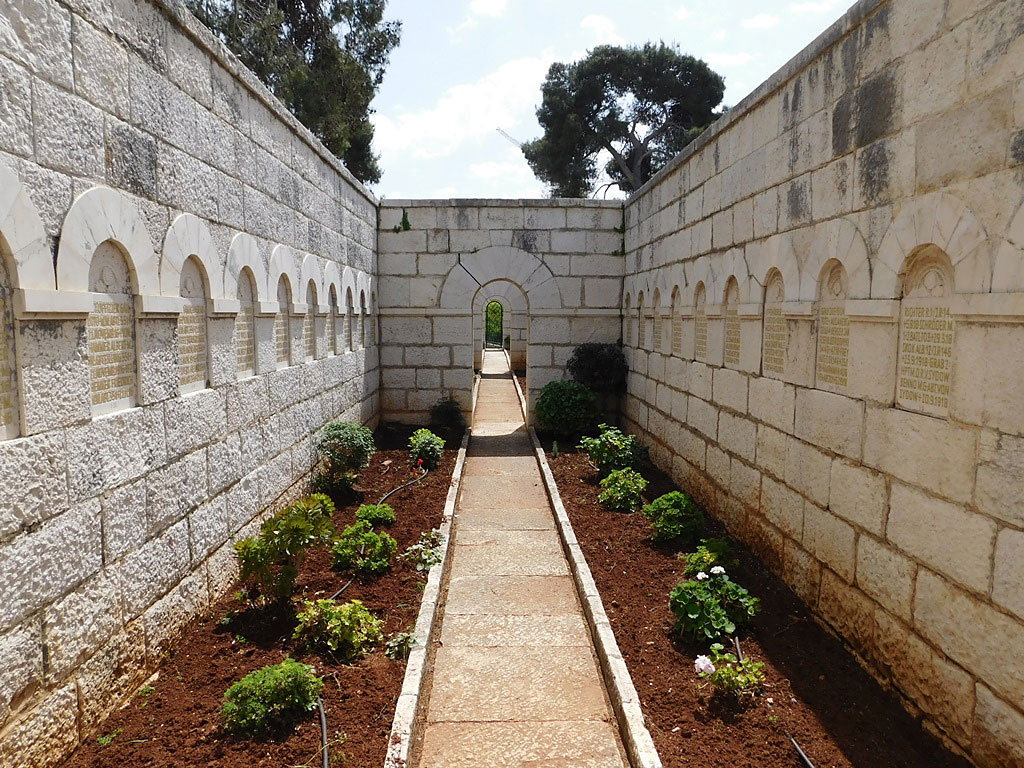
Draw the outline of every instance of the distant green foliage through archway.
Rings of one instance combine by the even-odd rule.
[[[503,306],[497,301],[491,301],[486,305],[485,312],[485,347],[502,347],[503,329]]]

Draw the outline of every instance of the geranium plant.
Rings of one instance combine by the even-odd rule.
[[[748,657],[738,660],[736,655],[730,652],[725,652],[724,646],[720,643],[711,644],[710,656],[698,656],[695,661],[695,671],[699,678],[708,680],[716,689],[738,696],[745,694],[751,694],[765,681],[764,663],[754,661]]]
[[[603,490],[599,495],[598,500],[609,509],[627,512],[637,509],[642,503],[642,494],[648,483],[639,473],[632,469],[613,470],[607,477],[600,481],[600,485]]]
[[[699,639],[704,638],[714,640],[725,634],[733,634],[737,626],[749,622],[760,609],[760,601],[741,586],[731,580],[722,566],[714,566],[709,573],[699,572],[694,580],[681,583],[672,590],[669,597],[669,606],[677,620],[676,629],[679,633]]]

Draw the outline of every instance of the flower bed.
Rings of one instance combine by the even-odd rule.
[[[330,548],[314,547],[300,566],[290,610],[244,608],[233,590],[216,603],[206,615],[190,624],[159,666],[157,677],[102,726],[99,737],[81,745],[65,764],[66,768],[118,768],[125,765],[246,767],[321,766],[321,727],[315,710],[300,718],[292,729],[286,725],[256,737],[230,734],[225,728],[220,712],[227,688],[246,674],[289,658],[312,665],[323,680],[322,698],[326,712],[332,764],[382,766],[407,662],[387,657],[382,642],[372,652],[349,664],[338,656],[308,648],[292,638],[300,601],[328,598],[349,581],[353,574],[333,569]],[[374,579],[354,578],[337,603],[360,600],[381,623],[386,638],[413,628],[427,574],[406,560],[395,559],[392,568]],[[398,519],[382,529],[395,538],[399,554],[418,542],[422,534],[440,526],[461,435],[448,435],[439,467],[418,483],[387,498]],[[362,504],[375,504],[383,494],[411,478],[408,443],[411,430],[393,428],[377,432],[378,449],[357,480],[354,491],[337,496],[333,523],[338,534],[355,522],[355,510]]]
[[[728,665],[722,654],[735,653],[730,633],[722,635],[719,653],[712,652],[712,639],[683,636],[673,630],[677,620],[669,608],[669,592],[688,579],[684,574],[685,562],[676,555],[695,549],[681,540],[653,542],[651,525],[639,511],[613,512],[599,502],[598,474],[585,456],[560,441],[558,457],[552,456],[550,439],[543,441],[559,491],[602,598],[618,644],[637,689],[648,728],[666,768],[697,765],[705,768],[792,768],[803,765],[786,732],[791,733],[816,766],[834,768],[914,767],[929,768],[966,768],[970,764],[947,751],[862,669],[841,643],[814,622],[807,607],[738,542],[732,542],[737,564],[728,568],[728,577],[719,568],[700,573],[702,585],[730,578],[761,602],[752,622],[735,628],[747,666],[733,665],[735,674],[717,675],[718,686],[742,685],[763,676],[763,682],[740,696],[712,685],[712,659],[719,659],[718,671]],[[649,483],[642,495],[645,503],[677,489],[666,475],[646,464],[639,469]],[[724,529],[708,517],[701,538],[724,536]],[[677,595],[677,605],[690,596]]]

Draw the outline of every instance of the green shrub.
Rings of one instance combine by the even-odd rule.
[[[698,639],[716,639],[723,634],[732,634],[738,625],[746,623],[759,611],[760,601],[750,595],[746,589],[730,580],[721,566],[715,566],[710,574],[702,572],[698,573],[695,580],[681,583],[672,590],[669,597],[669,606],[677,620],[676,629],[679,633]]]
[[[745,693],[752,693],[765,681],[764,663],[755,662],[747,656],[741,661],[731,652],[724,652],[724,646],[718,642],[711,645],[710,656],[698,656],[695,662],[695,670],[699,677],[707,679],[719,690],[739,696]]]
[[[626,434],[617,428],[604,424],[600,424],[598,437],[585,437],[580,440],[578,447],[586,451],[589,459],[603,477],[613,470],[629,468],[634,468],[640,463],[644,456],[643,448],[635,436]]]
[[[386,533],[375,533],[367,522],[359,521],[344,530],[332,547],[334,567],[341,569],[350,569],[362,576],[373,576],[381,574],[390,567],[392,558],[397,550],[397,541]]]
[[[334,505],[330,498],[321,494],[315,494],[295,503],[263,522],[258,536],[245,538],[235,543],[234,549],[240,565],[242,581],[254,576],[259,585],[262,598],[280,602],[287,600],[293,589],[299,566],[309,548],[329,541],[334,531],[331,518],[334,512]]]
[[[557,435],[574,436],[586,433],[592,429],[597,417],[596,401],[593,392],[582,384],[572,381],[553,381],[544,386],[538,398],[535,409],[539,426]]]
[[[397,518],[392,506],[384,504],[361,505],[354,514],[357,520],[364,521],[374,527],[393,524]]]
[[[442,561],[441,547],[442,543],[441,534],[437,528],[422,533],[418,543],[409,546],[400,557],[414,565],[417,571],[427,571],[434,565]]]
[[[396,632],[390,636],[385,646],[385,655],[389,658],[396,660],[409,658],[408,657],[412,649],[416,644],[415,634],[412,631]]]
[[[695,551],[687,554],[683,558],[685,562],[684,573],[686,577],[692,578],[699,572],[710,572],[713,567],[720,566],[728,570],[736,566],[737,561],[732,552],[732,548],[727,540],[720,538],[701,539],[700,544]]]
[[[464,430],[467,425],[460,404],[451,396],[439,400],[431,407],[429,427],[435,430],[449,430],[456,433]]]
[[[243,733],[260,733],[314,710],[323,688],[323,679],[315,675],[313,667],[286,657],[280,665],[262,667],[232,684],[226,691],[221,711],[221,715],[228,730]]]
[[[643,507],[643,515],[651,524],[653,541],[662,541],[685,538],[690,540],[700,533],[703,525],[703,516],[700,509],[687,494],[677,491],[673,491],[659,497]]]
[[[619,470],[614,470],[599,483],[603,491],[599,494],[598,500],[609,509],[627,512],[632,511],[640,507],[642,503],[642,494],[648,483],[639,473],[631,469],[627,468]]]
[[[297,616],[298,623],[293,633],[293,638],[310,646],[326,650],[347,662],[361,657],[376,645],[383,641],[382,621],[373,616],[360,600],[354,600],[340,605],[332,598],[313,601],[303,601]]]
[[[607,393],[621,393],[625,391],[628,368],[621,346],[617,344],[592,342],[577,345],[566,365],[573,379],[596,392]]]
[[[415,431],[409,441],[409,448],[410,458],[414,466],[418,466],[421,460],[423,468],[433,470],[439,465],[442,458],[445,441],[433,433],[428,429],[422,428]]]
[[[319,490],[330,492],[349,490],[358,478],[358,472],[368,466],[371,458],[376,450],[372,432],[365,426],[357,422],[335,421],[327,424],[321,431],[316,443],[316,449],[321,466],[314,479],[314,487]]]

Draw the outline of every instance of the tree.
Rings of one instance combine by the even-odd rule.
[[[387,0],[187,0],[190,9],[252,70],[285,105],[362,182],[378,182],[382,173],[372,149],[373,129],[370,104],[383,79],[390,53],[400,40],[401,21],[383,21]]]
[[[641,47],[598,46],[573,64],[553,63],[542,86],[542,103],[536,113],[545,135],[522,146],[525,155],[537,178],[547,184],[553,197],[586,197],[594,190],[598,154],[604,149],[612,156],[605,169],[614,184],[627,193],[636,190],[718,117],[713,111],[722,101],[725,81],[701,60],[679,53],[677,49],[662,42]]]

